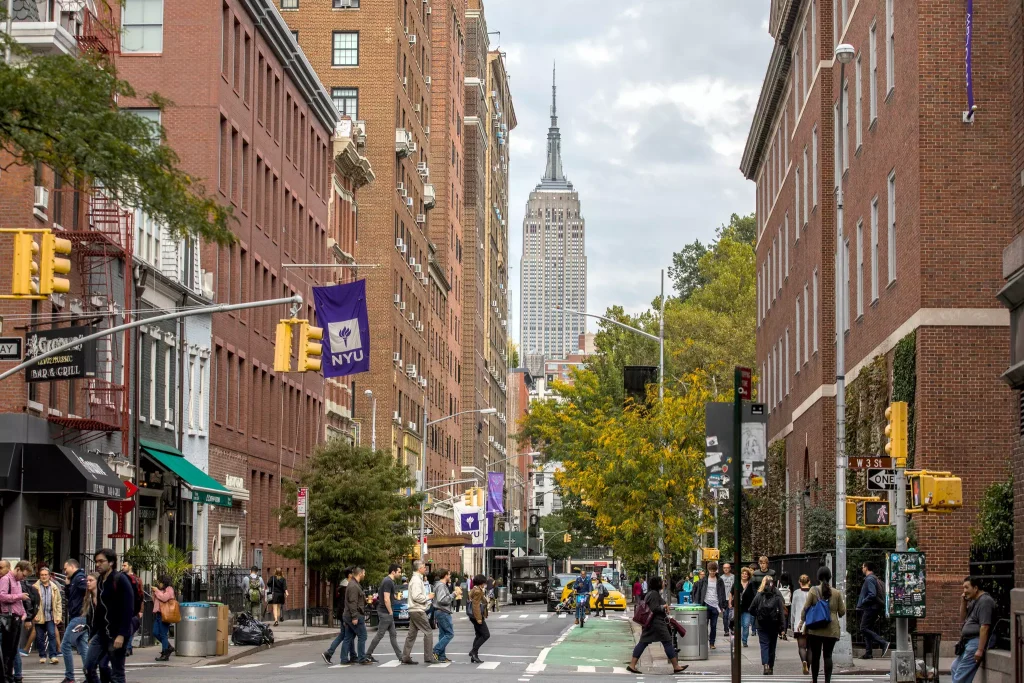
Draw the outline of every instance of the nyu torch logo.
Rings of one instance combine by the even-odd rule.
[[[328,330],[331,361],[333,365],[344,365],[363,360],[363,351],[358,319],[350,319],[343,321],[328,323]]]

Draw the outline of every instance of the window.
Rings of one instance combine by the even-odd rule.
[[[281,9],[299,9],[299,0],[281,0],[280,5]]]
[[[869,51],[869,125],[873,124],[877,118],[877,90],[878,86],[877,49],[877,25],[873,22],[870,28]]]
[[[783,279],[788,279],[789,267],[789,216],[787,210],[784,220],[784,230],[783,234],[784,246],[784,264]]]
[[[848,238],[843,244],[842,261],[841,266],[843,270],[843,277],[842,281],[844,306],[842,311],[843,319],[843,331],[849,331],[850,327],[850,246]]]
[[[896,190],[896,182],[895,171],[892,171],[888,178],[888,233],[887,237],[888,257],[888,281],[891,285],[896,279],[896,200],[895,196]]]
[[[843,158],[843,163],[842,168],[844,173],[849,169],[850,161],[849,149],[850,131],[849,103],[850,101],[849,84],[848,79],[843,84],[843,109],[842,113],[843,137],[843,146],[842,150]]]
[[[817,126],[815,125],[812,132],[812,147],[813,169],[812,178],[813,200],[813,206],[817,207],[819,199],[818,187],[819,169],[818,134]]]
[[[789,349],[790,331],[787,327],[785,332],[784,351],[783,349],[784,357],[785,390],[785,395],[788,396],[790,392],[790,356]]]
[[[804,332],[804,364],[808,363],[810,354],[810,342],[809,344],[810,334],[809,303],[809,286],[805,280],[803,291],[803,310]]]
[[[838,188],[841,177],[840,165],[842,160],[841,155],[840,141],[839,139],[841,130],[842,122],[840,115],[839,104],[838,100],[834,103],[833,110],[835,135],[834,136],[834,189]]]
[[[163,0],[124,0],[124,5],[122,19],[122,51],[129,53],[162,53],[163,25]]]
[[[161,267],[161,226],[150,216],[140,209],[135,209],[137,255],[142,259],[157,269]]]
[[[360,0],[333,0],[332,5],[334,9],[343,8],[349,8],[358,9],[360,6]]]
[[[812,72],[816,70],[819,62],[819,51],[817,39],[817,34],[816,30],[817,26],[816,19],[816,12],[817,0],[812,0],[810,12],[811,35],[812,53],[813,59],[811,67],[812,68]]]
[[[333,51],[332,66],[358,66],[359,62],[358,56],[359,40],[359,32],[346,32],[336,31],[333,35]]]
[[[862,86],[862,72],[863,68],[862,57],[859,53],[856,60],[855,87],[855,124],[856,144],[855,148],[858,152],[862,146],[863,141],[862,120],[863,89]]]
[[[877,196],[872,199],[871,208],[871,300],[873,303],[879,299],[879,271],[878,267],[879,253],[879,201]]]
[[[767,403],[770,412],[773,407],[772,399],[773,389],[772,365],[773,361],[771,352],[769,352],[767,360],[766,382],[767,388],[766,405]]]
[[[817,353],[819,349],[819,327],[818,322],[819,296],[818,271],[816,267],[813,273],[813,288],[812,292],[813,296],[813,352]]]
[[[794,185],[795,201],[794,207],[796,216],[794,226],[795,227],[794,234],[795,241],[799,241],[800,230],[799,232],[801,204],[800,201],[801,179],[801,170],[798,162],[795,169],[795,181]]]
[[[858,319],[864,314],[863,286],[864,275],[863,224],[863,220],[858,220],[856,232],[857,246],[857,289],[856,294],[857,308],[856,307]]]
[[[767,403],[766,396],[764,392],[766,384],[767,362],[762,362],[761,374],[758,383],[758,392],[757,399],[761,402]]]
[[[358,88],[337,87],[332,89],[332,98],[338,111],[341,116],[348,116],[354,120],[358,118]]]
[[[757,273],[756,287],[757,287],[757,322],[759,326],[763,319],[762,312],[762,304],[763,288],[760,269]]]
[[[886,50],[887,93],[891,93],[895,87],[895,72],[894,55],[895,47],[894,38],[895,34],[894,27],[894,0],[886,0],[886,29],[887,33]]]
[[[803,221],[803,225],[807,226],[809,219],[809,205],[810,203],[808,189],[808,185],[809,165],[808,160],[809,156],[807,147],[805,146],[803,150]]]
[[[798,294],[795,300],[795,342],[794,346],[795,362],[795,373],[799,374],[800,370],[801,336],[800,328],[801,320],[800,314],[801,310],[800,298]]]
[[[155,339],[151,341],[150,348],[149,389],[149,417],[151,424],[157,425],[157,412],[156,408],[157,398],[157,384],[156,380],[157,374],[157,363],[158,343]]]
[[[805,24],[801,37],[802,41],[802,53],[803,83],[804,87],[803,98],[805,102],[810,92],[810,78],[812,74],[809,68],[811,61],[811,57],[808,42],[808,32]]]
[[[172,389],[175,385],[172,364],[172,350],[170,346],[166,346],[164,356],[164,391],[165,423],[173,423],[174,419],[174,403],[172,399]]]

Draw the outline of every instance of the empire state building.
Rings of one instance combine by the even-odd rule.
[[[586,332],[585,317],[556,311],[556,306],[585,312],[587,304],[587,264],[585,252],[585,222],[581,212],[579,195],[563,173],[561,153],[561,137],[558,125],[555,75],[553,70],[551,121],[547,139],[547,160],[544,176],[529,196],[523,223],[523,255],[521,261],[521,352],[525,366],[535,375],[542,374],[544,359],[561,359],[578,350],[580,336]]]

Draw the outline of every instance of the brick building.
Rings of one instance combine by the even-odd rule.
[[[971,123],[964,123],[964,9],[880,0],[860,3],[774,0],[768,28],[776,41],[740,168],[757,185],[757,356],[760,399],[769,406],[769,440],[785,439],[788,495],[788,551],[803,550],[806,514],[814,507],[835,509],[836,248],[838,231],[846,276],[841,278],[848,305],[838,314],[846,349],[848,455],[882,453],[883,407],[895,398],[911,402],[915,468],[952,471],[964,478],[964,509],[948,516],[921,515],[914,519],[920,549],[928,553],[928,595],[955,595],[968,569],[969,534],[979,498],[990,483],[1006,479],[1017,414],[1013,396],[1001,380],[1008,338],[1008,317],[994,297],[1002,286],[1001,250],[1012,238],[1011,131],[1009,9],[989,4],[974,16],[974,77],[975,94],[981,108]],[[954,601],[930,600],[920,630],[942,630],[945,643],[959,629]],[[840,85],[840,64],[832,58],[838,43],[850,43],[857,52]],[[837,231],[835,177],[844,182],[844,225]],[[836,130],[845,130],[840,173]],[[863,487],[862,475],[849,473],[849,488]],[[839,112],[839,87],[845,88],[845,107]]]

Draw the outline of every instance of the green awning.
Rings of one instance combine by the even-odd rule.
[[[209,504],[227,507],[232,507],[231,492],[224,486],[192,464],[174,447],[146,440],[140,439],[140,444],[144,453],[158,464],[178,477],[193,491],[193,502]]]

